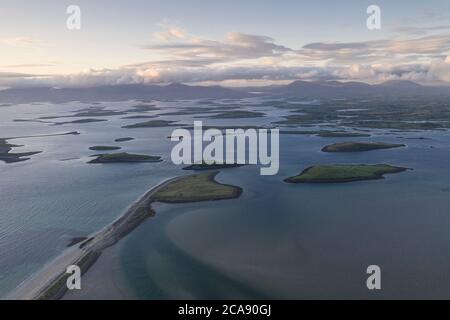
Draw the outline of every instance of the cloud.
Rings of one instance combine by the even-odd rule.
[[[450,25],[439,25],[437,26],[401,26],[392,28],[392,31],[396,33],[405,34],[409,36],[423,36],[431,33],[450,30]]]
[[[56,65],[54,64],[16,64],[14,65],[0,65],[1,68],[12,68],[16,69],[23,68],[35,68],[48,67],[52,67]]]
[[[169,41],[182,39],[186,37],[186,31],[178,27],[165,26],[166,30],[165,31],[157,32],[154,33],[153,36],[156,40],[161,41]]]
[[[33,78],[38,76],[34,74],[30,74],[11,72],[0,72],[0,79],[10,79],[15,78],[19,79],[28,78]]]
[[[66,87],[145,83],[154,84],[175,82],[194,83],[231,83],[257,81],[275,82],[301,79],[308,80],[356,80],[370,82],[378,82],[397,79],[412,80],[425,83],[450,82],[450,35],[436,35],[421,37],[384,39],[373,41],[345,42],[317,42],[306,44],[297,49],[288,47],[278,43],[272,37],[235,32],[230,32],[221,40],[206,39],[188,33],[180,28],[165,25],[165,30],[156,35],[157,41],[142,46],[142,48],[163,59],[152,60],[126,65],[116,69],[93,69],[76,74],[53,76],[32,75],[0,76],[0,86],[31,86],[42,85]]]
[[[29,37],[20,36],[20,37],[0,38],[0,44],[11,46],[20,47],[30,47],[39,45],[43,43],[41,40],[35,38]]]
[[[218,41],[203,39],[196,37],[190,37],[187,41],[145,45],[141,48],[152,50],[180,61],[193,60],[212,59],[214,63],[223,63],[232,61],[254,59],[265,57],[272,57],[281,56],[286,53],[294,50],[284,46],[275,44],[274,39],[266,36],[253,35],[235,32],[230,32],[223,41]]]

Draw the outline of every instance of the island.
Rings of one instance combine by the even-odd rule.
[[[1,139],[0,137],[0,160],[5,162],[6,163],[12,163],[24,161],[31,159],[28,157],[42,152],[41,151],[29,152],[17,153],[13,153],[9,152],[11,151],[13,147],[20,147],[22,146],[18,145],[9,144],[6,139]]]
[[[230,163],[231,164],[225,163],[219,163],[212,161],[204,161],[200,163],[195,163],[190,165],[183,168],[183,170],[193,170],[197,171],[206,170],[215,170],[220,169],[233,168],[237,167],[244,166],[244,164]]]
[[[151,111],[160,110],[160,108],[153,104],[142,104],[140,105],[136,105],[132,107],[131,108],[131,109],[125,111],[125,112],[130,113],[144,112]]]
[[[81,119],[79,120],[70,121],[64,122],[57,122],[53,123],[53,125],[57,125],[74,124],[84,124],[98,122],[104,122],[109,120],[103,119]]]
[[[120,119],[148,119],[160,117],[157,115],[134,115],[130,116],[123,117]]]
[[[284,181],[290,183],[340,183],[367,180],[384,179],[383,175],[402,172],[408,170],[407,168],[388,165],[389,164],[382,164],[368,165],[364,164],[354,165],[339,165],[318,165],[309,167],[296,176],[285,179]]]
[[[318,133],[318,136],[323,137],[329,138],[338,137],[369,137],[372,135],[365,133],[356,132],[342,131],[322,131]]]
[[[358,152],[375,150],[384,149],[390,149],[394,148],[405,147],[405,144],[397,144],[378,142],[345,142],[341,143],[337,143],[325,146],[322,150],[324,152]]]
[[[152,162],[160,162],[162,161],[160,156],[153,156],[136,154],[132,154],[124,152],[122,153],[117,153],[103,154],[97,155],[97,158],[88,162],[92,164],[101,163],[129,163]]]
[[[318,134],[318,131],[300,130],[281,130],[280,129],[279,134],[296,135],[313,135]]]
[[[206,173],[182,177],[158,190],[153,196],[152,198],[156,201],[167,203],[181,203],[220,200],[238,198],[242,192],[242,188],[234,186],[218,183],[215,178],[219,171],[208,173]]]
[[[134,128],[148,128],[163,127],[176,126],[174,123],[178,121],[160,120],[149,120],[151,121],[142,122],[130,125],[126,125],[121,127],[124,128],[129,128],[127,129]]]
[[[123,138],[118,138],[113,141],[118,142],[125,142],[130,141],[135,139],[136,138],[129,137],[125,137]]]
[[[98,151],[108,151],[117,150],[121,149],[121,147],[115,146],[93,146],[89,148],[89,150]]]

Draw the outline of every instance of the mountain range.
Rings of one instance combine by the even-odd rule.
[[[90,102],[95,101],[122,101],[134,99],[139,100],[147,100],[158,99],[162,100],[197,99],[237,99],[255,96],[257,90],[259,96],[264,95],[277,97],[314,98],[340,98],[422,96],[433,95],[450,96],[450,86],[426,86],[411,81],[399,80],[394,80],[374,85],[361,82],[317,81],[295,81],[287,85],[252,88],[227,88],[219,86],[197,86],[175,83],[167,85],[152,85],[136,84],[82,88],[57,88],[47,87],[11,88],[0,91],[0,103],[52,102],[57,103],[72,101]]]

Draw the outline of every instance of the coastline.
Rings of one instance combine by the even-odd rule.
[[[170,178],[164,180],[157,185],[153,187],[129,206],[121,216],[105,227],[85,240],[67,249],[54,259],[45,265],[38,271],[25,280],[15,289],[4,298],[7,300],[30,300],[59,299],[63,297],[67,289],[65,283],[70,274],[66,274],[66,268],[70,265],[79,265],[82,274],[86,272],[96,261],[101,254],[103,250],[115,244],[132,231],[145,220],[155,214],[151,206],[154,201],[152,198],[153,194],[170,183],[175,181],[185,176],[179,176]]]

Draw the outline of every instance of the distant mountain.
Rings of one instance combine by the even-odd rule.
[[[411,89],[426,88],[426,87],[412,81],[404,80],[391,80],[382,83],[378,86],[385,87],[398,88]]]
[[[53,88],[49,87],[27,88],[20,88],[8,89],[0,91],[0,102],[5,103],[49,102],[60,103],[60,102],[77,101],[89,102],[96,101],[122,101],[134,99],[163,99],[193,99],[214,98],[214,99],[245,98],[251,95],[248,93],[218,86],[192,86],[175,83],[166,86],[134,84],[128,85],[104,86],[85,88]]]
[[[361,97],[410,96],[437,95],[446,95],[450,96],[450,87],[425,86],[411,81],[399,80],[392,80],[376,85],[372,85],[361,82],[318,81],[295,81],[288,85],[267,89],[265,93],[287,97],[322,98],[342,98]]]
[[[385,97],[420,96],[435,95],[450,96],[450,87],[426,86],[410,81],[394,80],[375,85],[359,82],[321,81],[295,81],[287,85],[252,88],[240,88],[232,89],[219,86],[193,86],[176,83],[164,86],[135,84],[129,85],[104,86],[85,88],[52,88],[48,87],[7,89],[0,91],[0,103],[52,102],[56,103],[72,101],[90,102],[95,101],[122,101],[134,99],[155,100],[186,99],[238,99],[255,96],[254,92],[258,91],[258,96],[265,95],[280,97],[323,98]]]

